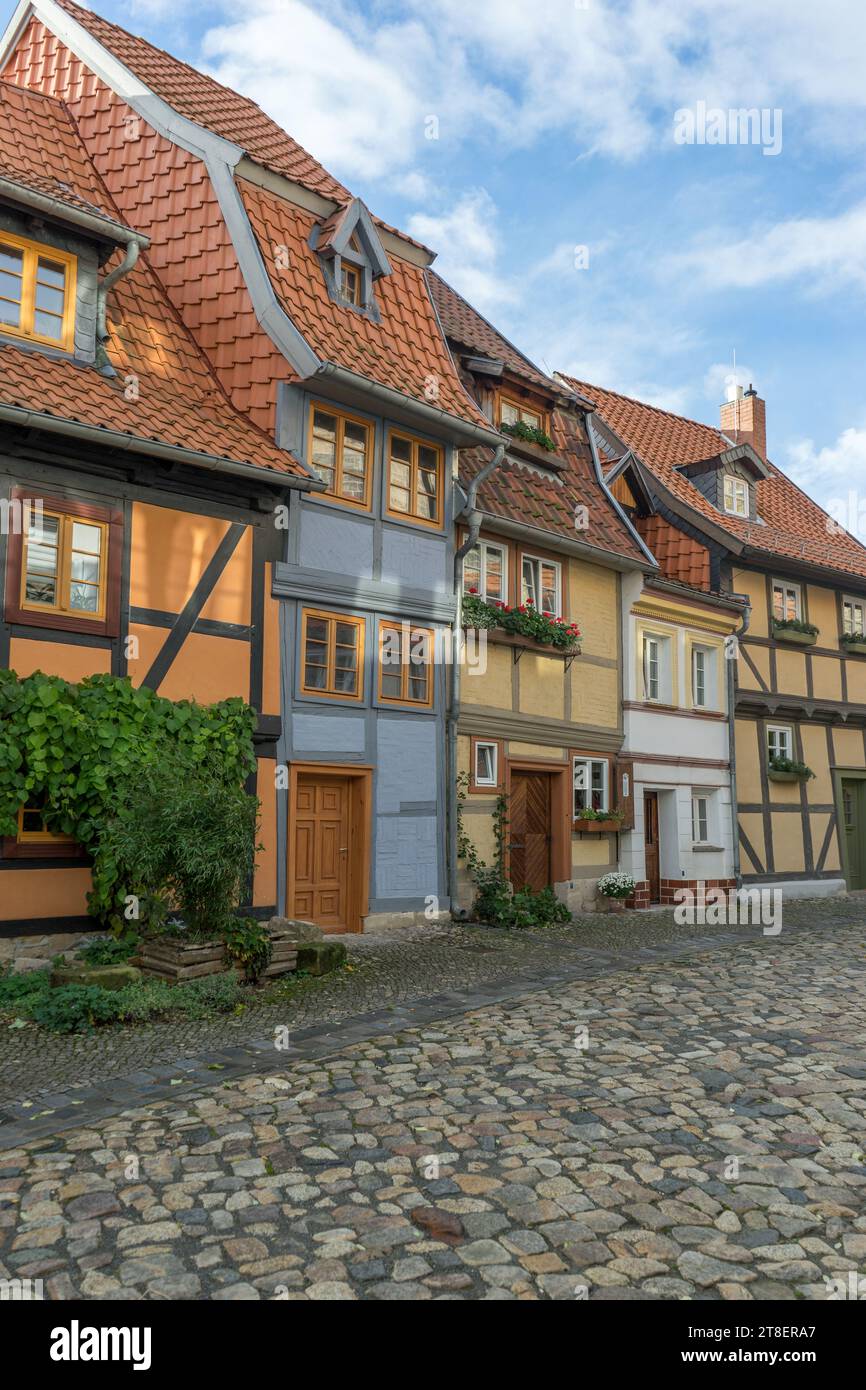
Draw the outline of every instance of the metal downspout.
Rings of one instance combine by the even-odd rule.
[[[463,649],[462,604],[463,595],[462,572],[463,560],[477,542],[481,527],[482,515],[476,506],[478,490],[483,483],[501,464],[505,456],[507,445],[503,444],[498,446],[492,459],[480,471],[470,483],[465,507],[460,515],[467,519],[468,533],[465,543],[455,552],[454,563],[455,621],[454,634],[454,651],[447,722],[446,798],[447,816],[447,880],[451,911],[453,916],[457,899],[458,858],[457,807],[457,727],[460,711],[460,695]]]
[[[741,860],[740,853],[736,764],[735,707],[736,692],[735,683],[735,660],[729,660],[727,675],[728,706],[729,764],[730,773],[732,836],[734,877],[737,889],[742,888]],[[744,611],[742,623],[738,631],[734,634],[737,642],[749,631],[752,606],[748,606]]]
[[[138,241],[129,241],[126,247],[126,252],[122,263],[103,278],[98,287],[97,308],[97,322],[96,331],[98,343],[103,343],[108,337],[106,317],[107,313],[107,295],[109,290],[122,278],[134,268],[139,257],[140,247]]]

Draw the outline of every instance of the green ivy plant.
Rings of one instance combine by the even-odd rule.
[[[0,670],[0,836],[15,836],[19,809],[35,797],[42,801],[48,830],[72,836],[92,859],[92,888],[88,902],[90,914],[118,930],[130,926],[123,914],[125,897],[144,887],[126,880],[105,832],[118,809],[129,805],[164,771],[181,783],[189,771],[206,767],[228,787],[241,787],[255,765],[252,739],[256,713],[238,697],[205,707],[190,701],[173,702],[145,688],[135,688],[129,679],[100,673],[75,684],[38,672],[21,679],[11,670]]]

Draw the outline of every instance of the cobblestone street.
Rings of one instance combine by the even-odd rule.
[[[0,1276],[41,1278],[54,1298],[525,1299],[672,1299],[827,1299],[830,1280],[866,1271],[866,1161],[866,911],[851,902],[821,905],[810,927],[771,940],[752,935],[690,956],[609,965],[594,978],[565,980],[548,989],[529,981],[513,998],[355,1043],[334,1029],[328,1055],[306,1058],[286,1053],[278,1069],[186,1085],[182,1093],[90,1122],[84,1108],[81,1126],[0,1153]],[[549,943],[552,961],[568,949],[565,931]]]

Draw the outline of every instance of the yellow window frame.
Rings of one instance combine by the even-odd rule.
[[[538,426],[533,426],[545,433],[549,433],[549,413],[541,407],[520,401],[506,393],[500,393],[498,399],[498,425],[502,425],[503,406],[507,404],[517,411],[521,417],[525,413],[529,413],[538,418],[539,422]]]
[[[77,257],[50,246],[0,230],[0,245],[8,245],[23,252],[21,298],[21,325],[0,324],[0,333],[60,348],[71,353],[74,346],[75,312],[77,273]],[[65,268],[64,305],[60,338],[55,338],[37,333],[34,328],[36,304],[35,297],[39,258],[51,259]]]
[[[331,700],[336,699],[358,703],[364,699],[364,675],[365,619],[354,615],[306,608],[302,610],[300,658],[300,691],[302,695]],[[356,672],[356,689],[353,693],[336,689],[336,632],[338,622],[355,628],[358,634],[356,648],[357,659]],[[325,689],[306,685],[308,628],[310,619],[325,621],[327,625],[326,648],[326,684]]]
[[[444,478],[444,452],[441,446],[399,430],[389,430],[387,443],[386,514],[392,518],[437,529],[442,526]],[[410,496],[410,511],[403,512],[391,507],[392,468],[395,462],[405,466],[406,460],[393,458],[392,448],[395,438],[410,445],[410,480],[408,489]],[[436,518],[422,517],[417,510],[418,484],[419,474],[422,470],[419,463],[420,449],[428,449],[436,455]],[[399,490],[406,491],[401,485]]]
[[[26,589],[30,540],[28,535],[23,535],[19,599],[21,608],[29,612],[56,614],[96,622],[105,621],[108,591],[109,524],[93,518],[63,513],[46,509],[42,516],[58,520],[57,601],[53,604],[37,603],[26,598]],[[72,608],[66,598],[71,588],[72,541],[73,527],[76,523],[97,529],[101,532],[99,580],[97,586],[99,607],[95,610]]]
[[[307,458],[314,473],[313,456],[315,421],[316,412],[320,411],[334,418],[337,424],[335,449],[334,490],[328,489],[321,494],[344,505],[369,512],[371,504],[371,493],[375,446],[374,430],[371,423],[357,416],[340,411],[324,401],[315,401],[310,404],[307,443]],[[354,424],[364,429],[366,436],[366,457],[367,465],[364,477],[364,495],[362,500],[347,497],[339,490],[343,483],[344,469],[343,456],[346,424]]]
[[[433,630],[421,626],[394,621],[381,621],[379,625],[378,698],[382,704],[407,705],[417,709],[432,709],[434,701],[434,663],[432,656],[435,635]],[[395,632],[400,635],[401,647],[401,692],[400,697],[383,694],[383,678],[387,671],[381,656],[387,632]],[[426,639],[431,656],[421,668],[406,660],[402,642],[407,632],[411,644],[420,633]],[[426,675],[426,695],[424,701],[414,698],[410,692],[413,673],[423,668]],[[392,668],[388,668],[387,674],[396,674]]]
[[[18,811],[16,841],[20,844],[66,844],[73,843],[73,837],[65,834],[50,831],[46,828],[43,821],[43,829],[39,831],[32,831],[24,829],[24,816],[26,811],[33,811],[40,808],[28,806],[21,806]]]

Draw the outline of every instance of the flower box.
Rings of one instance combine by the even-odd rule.
[[[842,648],[845,652],[862,655],[866,655],[866,638],[859,640],[844,640],[844,637],[841,642]]]
[[[549,657],[569,657],[580,655],[581,649],[579,643],[572,647],[560,647],[540,642],[533,638],[520,634],[507,632],[500,628],[486,629],[488,636],[488,640],[495,645],[507,646],[518,651],[530,651]]]
[[[768,772],[768,780],[783,783],[796,783],[804,779],[801,775],[795,772],[779,771],[770,769]]]
[[[588,819],[577,817],[573,823],[573,829],[575,833],[595,833],[599,834],[616,833],[622,828],[622,819],[614,817],[603,819]]]
[[[777,640],[803,646],[816,645],[817,632],[807,632],[781,625],[774,621],[772,627],[773,637]]]

